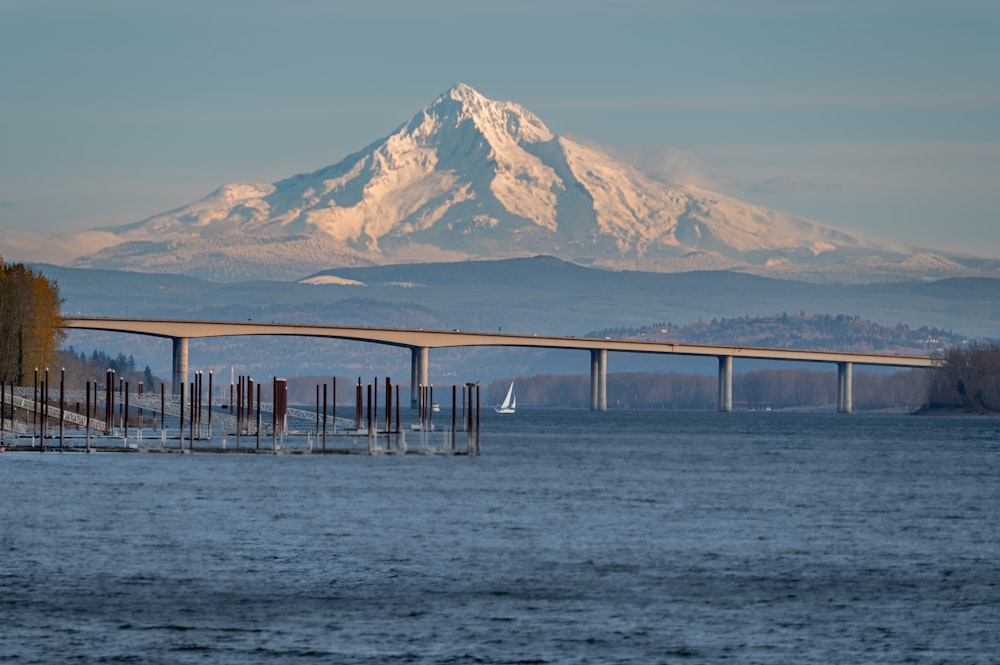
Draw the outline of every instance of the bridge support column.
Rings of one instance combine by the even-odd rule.
[[[717,403],[719,412],[730,412],[733,410],[732,399],[732,363],[733,357],[728,355],[719,356],[718,389],[718,399]]]
[[[591,410],[598,411],[607,411],[606,376],[607,353],[606,349],[591,349]]]
[[[188,357],[189,339],[185,337],[172,337],[173,345],[172,376],[171,395],[181,395],[183,389],[187,382],[188,370]]]
[[[853,413],[853,408],[852,384],[853,380],[852,376],[853,362],[838,362],[838,407],[837,409],[839,413]]]
[[[419,396],[421,386],[428,385],[428,363],[429,347],[411,347],[411,381],[410,388],[411,408],[415,409],[419,407]]]

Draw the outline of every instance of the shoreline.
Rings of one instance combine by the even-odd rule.
[[[996,418],[1000,417],[1000,412],[986,411],[976,410],[963,407],[935,405],[927,405],[920,408],[912,412],[913,415],[924,416],[979,417],[986,418]]]

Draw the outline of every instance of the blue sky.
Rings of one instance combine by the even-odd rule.
[[[1000,3],[993,0],[846,0],[817,2],[784,0],[508,0],[502,3],[469,1],[172,0],[132,1],[0,0],[0,249],[7,260],[50,260],[52,245],[24,235],[64,233],[131,222],[192,202],[227,182],[275,180],[331,164],[390,132],[458,80],[492,98],[514,101],[536,113],[554,132],[596,144],[667,179],[695,183],[763,205],[883,238],[925,247],[1000,258]]]

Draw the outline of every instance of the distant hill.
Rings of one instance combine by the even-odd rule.
[[[587,336],[658,341],[675,341],[708,344],[730,344],[776,348],[824,349],[909,355],[943,352],[946,348],[966,346],[970,341],[969,336],[934,327],[922,326],[914,328],[902,323],[889,327],[865,320],[858,316],[823,314],[800,314],[781,313],[777,315],[700,320],[682,325],[670,323],[656,323],[637,328],[614,328],[591,332]]]
[[[766,318],[781,312],[854,316],[890,329],[900,324],[913,330],[940,329],[971,338],[1000,337],[1000,279],[962,279],[862,285],[821,285],[722,271],[671,274],[605,270],[578,266],[550,256],[518,259],[343,268],[300,283],[273,281],[218,283],[184,276],[37,266],[47,277],[56,280],[65,299],[64,312],[73,315],[154,317],[412,327],[573,335],[612,329],[645,329],[653,322],[675,322],[669,329],[715,320],[761,317],[760,330],[776,341],[777,325]],[[394,377],[408,376],[410,358],[406,350],[315,340],[225,338],[195,341],[191,346],[191,366],[229,371],[232,366],[256,374],[317,375],[335,371],[356,374],[391,373]],[[464,349],[431,353],[432,374],[476,379],[545,372],[587,372],[583,353]],[[160,375],[170,375],[170,345],[167,341],[123,335],[74,332],[67,343],[88,354],[93,349],[134,356]],[[816,344],[844,350],[865,350],[873,342],[831,337]],[[712,341],[740,343],[750,332],[718,331]],[[614,353],[608,370],[619,371],[636,359]],[[648,367],[687,369],[679,357]],[[739,339],[724,339],[725,334],[739,335]]]

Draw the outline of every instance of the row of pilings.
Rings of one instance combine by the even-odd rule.
[[[224,386],[215,388],[212,373],[194,372],[194,379],[172,396],[161,382],[157,395],[140,382],[135,389],[109,369],[103,381],[87,381],[85,391],[66,392],[64,370],[60,375],[58,409],[51,402],[48,372],[38,376],[31,393],[11,385],[1,385],[0,449],[52,450],[53,423],[59,423],[59,450],[140,450],[338,453],[396,453],[417,452],[480,455],[479,387],[465,383],[458,402],[458,386],[451,386],[451,427],[433,422],[439,408],[433,397],[434,386],[418,386],[417,422],[404,427],[399,387],[386,376],[382,390],[378,378],[366,386],[359,377],[355,388],[354,421],[337,416],[337,380],[316,385],[316,411],[289,407],[287,379],[273,378],[270,405],[263,401],[261,384],[246,375],[230,381],[227,401]],[[300,425],[311,420],[316,424],[311,432]],[[407,446],[407,435],[418,440],[417,447]],[[290,416],[300,427],[289,427]],[[84,434],[84,445],[80,445],[80,429]],[[18,409],[24,414],[18,423]]]
[[[462,386],[460,409],[458,401],[458,386],[451,384],[450,430],[454,438],[460,430],[467,433],[467,452],[471,455],[480,455],[479,445],[481,429],[480,406],[480,389],[478,383],[467,383]],[[418,390],[417,410],[418,414],[418,426],[421,431],[435,431],[434,413],[440,413],[440,403],[434,400],[434,385],[419,385]],[[460,411],[462,418],[462,425],[457,424]]]

